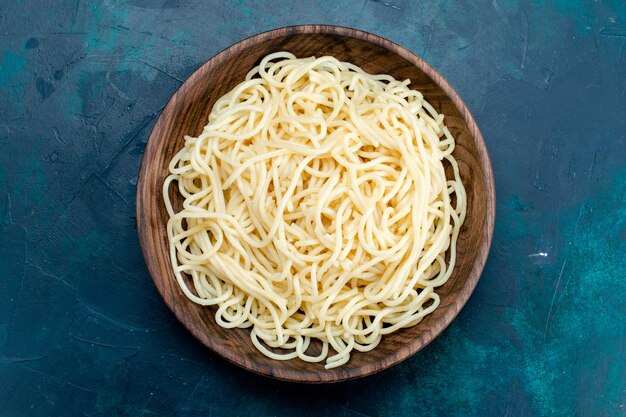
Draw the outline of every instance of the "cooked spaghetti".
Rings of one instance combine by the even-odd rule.
[[[435,289],[446,282],[454,269],[456,240],[466,212],[466,196],[452,152],[456,142],[444,124],[444,115],[438,114],[419,92],[409,88],[409,80],[399,81],[388,75],[371,75],[356,66],[329,56],[300,59],[285,51],[269,55],[246,75],[246,79],[214,104],[204,131],[197,137],[185,137],[185,145],[172,160],[162,190],[170,218],[167,226],[172,266],[181,289],[192,302],[217,306],[216,321],[225,328],[249,328],[253,346],[269,357],[282,360],[297,358],[310,362],[326,361],[326,369],[346,364],[353,350],[364,352],[376,348],[384,335],[416,324],[440,305]],[[176,212],[168,194],[173,181],[184,200],[181,211]],[[447,179],[444,163],[452,168]]]

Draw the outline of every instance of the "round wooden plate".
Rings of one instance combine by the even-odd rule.
[[[305,25],[277,29],[248,38],[228,48],[212,58],[191,75],[172,97],[157,121],[146,146],[138,179],[136,204],[138,231],[144,257],[150,273],[164,301],[186,328],[202,343],[233,363],[260,374],[284,380],[314,383],[343,381],[375,373],[400,362],[420,350],[447,327],[465,304],[477,283],[486,261],[492,237],[495,211],[495,195],[492,169],[484,141],[472,116],[464,103],[446,80],[424,61],[409,51],[385,39],[362,31],[337,26]],[[301,57],[331,55],[342,61],[352,62],[370,73],[387,73],[400,80],[411,79],[411,88],[419,90],[438,112],[444,114],[446,123],[457,142],[454,152],[468,197],[468,212],[458,240],[456,265],[450,280],[437,290],[441,298],[441,305],[416,326],[385,336],[378,347],[367,353],[354,352],[349,362],[340,368],[325,371],[323,363],[307,363],[300,360],[278,361],[264,357],[252,344],[247,329],[223,329],[214,320],[214,308],[200,306],[187,299],[179,288],[171,268],[166,228],[168,218],[161,192],[171,158],[184,145],[184,135],[197,136],[202,131],[214,102],[244,79],[246,73],[268,54],[283,49]],[[170,189],[173,202],[182,202],[174,187]]]

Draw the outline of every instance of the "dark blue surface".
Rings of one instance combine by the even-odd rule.
[[[122,1],[30,1],[0,2],[0,354],[0,416],[99,415],[173,415],[506,416],[626,416],[626,2],[576,1],[407,2],[401,1],[310,2]],[[455,322],[427,348],[397,367],[366,379],[330,386],[301,386],[264,379],[229,364],[199,344],[178,324],[160,299],[146,271],[136,236],[134,201],[138,167],[149,132],[164,105],[183,80],[211,56],[240,39],[276,27],[303,23],[337,24],[367,30],[395,41],[420,55],[445,76],[467,102],[482,131],[492,157],[498,195],[496,228],[490,259],[476,291]]]

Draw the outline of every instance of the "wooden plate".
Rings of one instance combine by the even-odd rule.
[[[420,350],[448,326],[469,298],[478,281],[487,257],[492,237],[495,211],[495,195],[492,169],[484,141],[467,107],[445,79],[420,58],[409,51],[383,38],[358,30],[333,26],[307,25],[277,29],[248,38],[219,53],[193,73],[172,97],[159,118],[150,136],[143,158],[137,186],[137,215],[138,231],[144,257],[150,273],[164,301],[186,328],[202,343],[233,363],[260,374],[284,380],[313,383],[342,381],[372,374],[398,363]],[[250,341],[249,330],[238,329],[228,330],[217,325],[214,319],[214,308],[200,306],[187,299],[177,285],[171,266],[166,231],[167,216],[161,192],[171,158],[184,144],[184,135],[196,136],[202,131],[214,102],[244,79],[246,73],[268,54],[282,50],[290,51],[299,57],[331,55],[343,61],[349,61],[372,73],[387,73],[401,80],[410,79],[412,88],[419,90],[438,112],[444,114],[447,125],[458,142],[454,152],[468,196],[468,213],[458,240],[457,264],[449,281],[437,290],[441,297],[441,305],[417,325],[386,336],[377,348],[367,353],[354,352],[349,362],[338,369],[324,370],[323,363],[311,364],[300,360],[278,361],[269,359],[256,350]],[[172,186],[171,195],[173,200],[182,201]]]

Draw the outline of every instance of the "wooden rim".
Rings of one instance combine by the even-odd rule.
[[[492,167],[484,140],[467,106],[443,76],[418,56],[397,44],[379,36],[363,31],[346,27],[327,25],[300,25],[271,30],[245,39],[223,50],[198,68],[179,88],[170,99],[158,119],[148,140],[140,168],[137,185],[136,208],[138,234],[143,255],[150,275],[167,306],[196,339],[230,362],[261,375],[288,381],[311,383],[324,383],[344,381],[370,375],[396,365],[414,354],[429,343],[448,327],[466,303],[477,284],[487,259],[492,239],[495,217],[495,190]],[[158,134],[167,114],[171,113],[179,100],[198,79],[202,78],[211,66],[228,56],[257,43],[273,39],[298,34],[320,34],[337,35],[362,40],[383,48],[399,56],[418,68],[432,79],[451,100],[457,108],[467,126],[476,147],[481,170],[484,174],[486,197],[486,223],[482,242],[472,268],[465,285],[467,291],[463,292],[442,318],[443,324],[420,345],[408,343],[400,347],[392,358],[371,369],[352,368],[339,373],[329,370],[320,376],[293,374],[276,375],[250,361],[244,361],[241,357],[213,339],[204,337],[194,327],[187,325],[182,314],[175,301],[156,277],[161,273],[154,259],[157,252],[155,241],[158,241],[157,226],[157,213],[155,209],[145,210],[152,207],[147,178],[147,168],[150,163],[149,158],[161,144],[163,137]],[[169,258],[165,261],[170,264]]]

